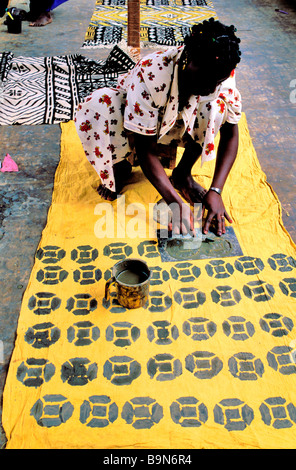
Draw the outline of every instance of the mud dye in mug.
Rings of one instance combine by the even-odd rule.
[[[110,296],[110,288],[113,283],[116,287],[117,297],[119,304],[127,308],[131,309],[143,307],[148,300],[150,281],[152,274],[145,262],[136,258],[127,258],[127,259],[120,261],[113,266],[112,271],[112,277],[106,282],[105,289],[105,300],[108,301]]]

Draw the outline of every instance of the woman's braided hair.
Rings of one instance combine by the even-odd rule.
[[[192,27],[191,34],[185,38],[185,50],[187,54],[188,61],[192,61],[197,64],[201,62],[209,64],[215,65],[215,68],[227,71],[233,70],[240,61],[241,51],[240,53],[239,47],[240,39],[235,35],[236,29],[233,25],[229,26],[224,25],[219,21],[211,18]]]

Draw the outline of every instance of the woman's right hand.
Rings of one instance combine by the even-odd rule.
[[[180,234],[185,235],[189,233],[190,235],[195,236],[196,234],[194,227],[194,217],[189,204],[185,203],[184,202],[180,204],[176,202],[170,204],[169,207],[172,212],[172,220],[168,226],[168,230],[171,231],[173,235],[178,235]]]

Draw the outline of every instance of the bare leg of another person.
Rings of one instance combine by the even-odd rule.
[[[52,16],[49,8],[53,5],[53,0],[30,0],[30,10],[28,14],[28,18],[30,22],[28,26],[35,27],[39,27],[44,26],[52,22]]]

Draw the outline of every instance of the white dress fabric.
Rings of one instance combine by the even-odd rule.
[[[101,179],[103,185],[116,192],[113,168],[114,164],[128,157],[131,151],[126,130],[143,135],[156,135],[158,143],[166,145],[175,144],[183,148],[189,134],[202,147],[201,164],[216,157],[215,145],[214,140],[220,128],[226,121],[233,124],[238,124],[241,116],[241,97],[235,83],[235,72],[218,86],[213,94],[206,96],[191,96],[187,104],[182,111],[178,111],[179,96],[178,89],[178,65],[184,45],[153,53],[140,60],[130,71],[119,79],[117,88],[102,88],[95,91],[78,106],[75,118],[75,125],[87,158],[94,167]]]

